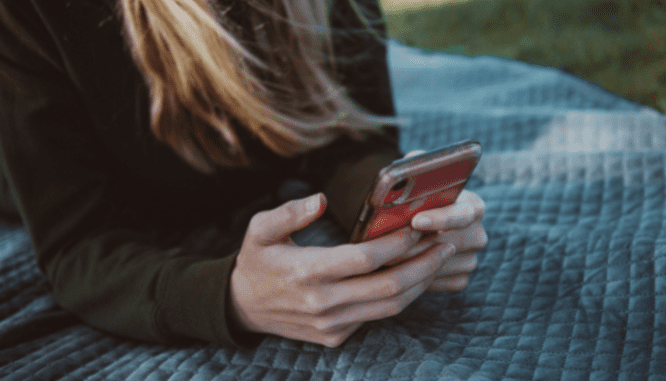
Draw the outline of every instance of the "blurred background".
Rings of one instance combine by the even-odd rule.
[[[386,17],[388,35],[404,43],[431,51],[439,51],[470,56],[491,55],[562,69],[623,97],[638,102],[662,112],[666,112],[666,0],[616,0],[612,1],[590,0],[380,0]]]

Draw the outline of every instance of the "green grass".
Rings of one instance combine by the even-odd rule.
[[[469,0],[465,2],[447,2],[437,5],[422,4],[409,7],[392,4],[385,0],[384,7],[389,35],[410,45],[433,51],[440,51],[471,56],[480,55],[493,55],[520,60],[540,65],[561,68],[623,97],[640,102],[662,112],[666,112],[666,0],[610,0]]]

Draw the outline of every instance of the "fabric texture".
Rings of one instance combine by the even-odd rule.
[[[560,71],[491,57],[470,58],[423,52],[390,42],[389,59],[398,114],[410,123],[400,132],[402,150],[430,149],[471,137],[481,143],[485,153],[468,187],[481,195],[487,204],[485,223],[489,236],[488,248],[479,253],[479,264],[466,290],[458,293],[426,293],[396,317],[368,323],[339,348],[330,348],[268,336],[255,350],[236,350],[212,345],[164,346],[124,340],[87,327],[55,305],[48,283],[37,267],[25,228],[8,222],[0,226],[0,377],[10,380],[45,379],[80,380],[580,380],[666,380],[666,154],[666,116],[613,95]],[[343,241],[343,236],[333,222],[324,220],[297,235],[297,242],[324,245]],[[293,195],[303,188],[295,184],[284,191]]]

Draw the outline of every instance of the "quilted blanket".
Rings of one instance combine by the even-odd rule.
[[[22,226],[6,222],[0,224],[0,378],[12,380],[460,380],[666,380],[666,116],[620,98],[560,71],[491,57],[472,58],[423,52],[391,42],[389,52],[398,114],[409,124],[400,134],[403,150],[430,149],[471,137],[481,143],[485,153],[469,186],[487,201],[485,224],[490,238],[487,248],[479,254],[479,265],[463,293],[426,293],[396,317],[368,323],[337,349],[272,337],[253,350],[236,350],[203,344],[181,347],[153,345],[110,336],[86,326],[55,305],[47,279],[37,270],[28,234]],[[340,239],[334,224],[324,221],[298,237],[299,241],[322,244]]]

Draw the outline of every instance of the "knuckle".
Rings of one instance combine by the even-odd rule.
[[[332,335],[329,335],[325,337],[322,343],[324,345],[330,348],[335,348],[339,346],[343,343],[345,342],[349,335],[341,334],[336,334]]]
[[[484,216],[485,212],[485,205],[481,205],[473,209],[473,219],[474,221],[478,220],[482,220]]]
[[[425,267],[425,275],[430,276],[438,273],[442,266],[444,265],[445,261],[440,253],[441,249],[433,250],[433,254],[429,255],[429,260],[425,261],[424,265]]]
[[[236,268],[243,269],[252,267],[251,265],[252,261],[247,258],[248,256],[247,252],[243,250],[242,249],[236,259]]]
[[[471,201],[472,202],[477,204],[481,202],[482,204],[483,200],[476,192],[465,190],[467,195]]]
[[[470,267],[472,271],[477,268],[478,264],[478,259],[476,253],[472,256],[470,263]]]
[[[486,247],[488,243],[488,236],[485,230],[482,229],[481,233],[479,236],[477,245],[476,245],[478,249],[482,249]]]
[[[357,250],[353,257],[355,262],[354,265],[355,267],[364,272],[369,272],[375,268],[375,263],[374,256],[367,252],[362,250]]]
[[[469,282],[469,277],[466,275],[462,275],[464,276],[459,276],[453,284],[452,288],[456,291],[461,291],[467,287]]]
[[[397,315],[401,313],[405,307],[405,306],[400,300],[396,299],[388,304],[386,310],[387,317]]]
[[[262,211],[253,215],[250,220],[248,227],[248,233],[250,234],[254,234],[258,233],[258,231],[266,218],[267,213],[266,211]]]
[[[403,292],[403,288],[400,282],[393,278],[389,278],[380,283],[378,290],[379,294],[384,297],[391,297],[399,295]]]
[[[477,197],[477,209],[481,216],[482,216],[485,214],[486,208],[486,204],[484,200],[478,196]]]
[[[312,326],[318,331],[325,334],[329,334],[330,336],[330,332],[335,328],[335,324],[334,323],[330,318],[326,317],[321,317],[317,318],[313,321]]]
[[[326,309],[326,307],[322,300],[321,296],[315,292],[306,293],[304,300],[304,312],[310,315],[317,316],[323,313]]]
[[[298,220],[301,213],[299,213],[299,204],[297,200],[293,200],[284,204],[284,206],[282,209],[284,214],[283,218],[287,221],[296,221]]]
[[[294,261],[292,264],[292,276],[295,281],[300,284],[306,284],[311,282],[312,276],[312,271],[311,266],[307,263],[303,261]]]
[[[441,224],[444,228],[444,230],[448,229],[452,224],[453,220],[452,216],[447,213],[443,216],[441,218]]]
[[[468,225],[472,223],[477,219],[477,215],[478,211],[472,204],[468,204],[464,206],[463,212],[465,224],[466,225]]]

